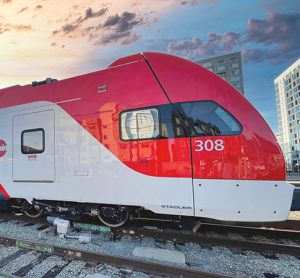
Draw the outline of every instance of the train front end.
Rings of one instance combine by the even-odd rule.
[[[183,59],[169,55],[153,53],[143,53],[145,58],[179,116],[189,132],[194,203],[194,215],[198,217],[212,218],[227,221],[268,222],[287,220],[293,196],[294,187],[286,181],[286,177],[284,157],[273,133],[263,118],[244,96],[223,79],[198,65]]]

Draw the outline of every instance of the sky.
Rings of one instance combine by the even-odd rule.
[[[0,0],[0,88],[18,84],[28,84],[35,80],[43,80],[47,77],[62,79],[106,68],[110,64],[118,58],[140,52],[153,51],[173,54],[194,61],[237,51],[242,51],[245,95],[267,121],[276,134],[278,130],[273,80],[290,65],[300,57],[300,18],[299,1],[295,0],[161,0],[87,0],[83,1],[49,0],[30,1],[14,0]]]

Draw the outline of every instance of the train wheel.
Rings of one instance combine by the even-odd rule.
[[[113,228],[119,227],[123,225],[128,219],[129,215],[129,211],[124,207],[100,207],[98,213],[98,217],[101,222],[106,225]]]
[[[43,212],[43,209],[40,208],[35,206],[32,204],[30,204],[24,211],[24,212],[28,217],[35,218],[39,217]]]

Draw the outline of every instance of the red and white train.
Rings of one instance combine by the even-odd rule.
[[[246,98],[223,79],[194,63],[174,56],[156,53],[142,53],[119,59],[111,64],[107,69],[59,81],[48,79],[44,82],[37,82],[24,86],[14,86],[0,90],[0,191],[3,199],[7,199],[12,206],[22,208],[29,215],[36,216],[44,212],[69,212],[74,215],[85,213],[96,215],[108,226],[120,226],[134,213],[142,209],[149,210],[157,214],[209,218],[228,221],[281,221],[287,219],[292,201],[294,187],[285,181],[285,163],[282,153],[270,128]]]

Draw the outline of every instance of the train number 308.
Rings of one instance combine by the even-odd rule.
[[[204,141],[200,140],[196,140],[195,142],[196,146],[195,150],[196,152],[207,151],[211,151],[215,150],[216,151],[220,151],[224,150],[224,141],[220,139],[216,139],[218,140],[206,140]]]

